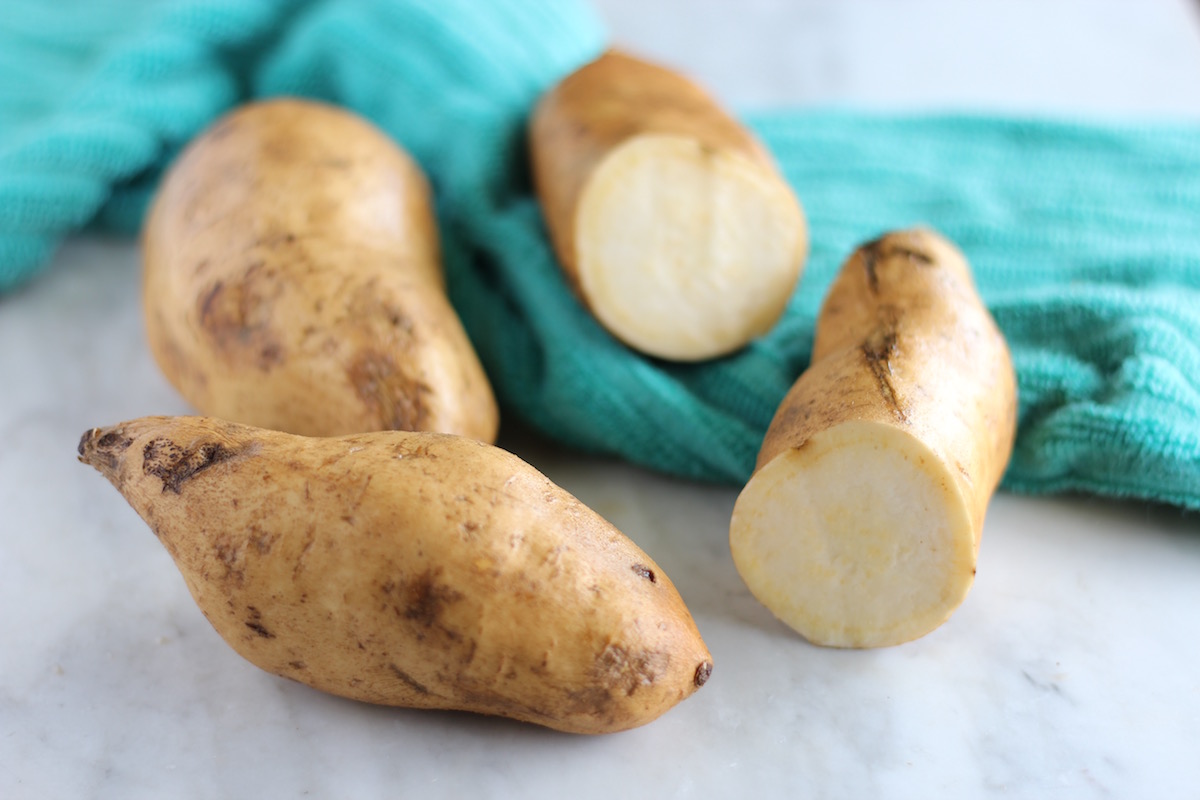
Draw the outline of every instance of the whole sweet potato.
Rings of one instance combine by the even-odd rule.
[[[446,295],[428,185],[417,165],[378,129],[349,112],[313,102],[285,99],[248,105],[224,117],[194,141],[167,173],[144,227],[144,312],[150,348],[166,376],[200,413],[304,435],[334,435],[389,429],[441,431],[493,442],[499,417],[490,384]]]
[[[329,438],[303,437],[205,418],[150,417],[88,431],[79,444],[80,459],[106,476],[148,524],[174,559],[199,607],[220,635],[243,657],[266,670],[331,693],[373,703],[431,709],[457,709],[500,715],[572,732],[603,733],[648,723],[694,692],[709,676],[712,660],[676,588],[653,560],[605,520],[513,454],[468,438],[434,433],[384,432]]]

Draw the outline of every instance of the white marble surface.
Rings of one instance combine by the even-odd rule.
[[[652,476],[618,464],[580,458],[520,435],[504,441],[635,538],[673,577],[717,661],[713,679],[698,694],[647,727],[609,737],[583,738],[471,715],[382,709],[333,698],[258,671],[227,648],[200,615],[164,550],[109,485],[74,459],[75,443],[84,428],[145,414],[188,411],[154,367],[143,341],[137,294],[137,252],[129,242],[70,242],[44,276],[0,305],[0,798],[482,797],[1198,797],[1200,782],[1200,517],[1168,509],[1079,498],[1033,499],[1000,494],[990,509],[976,587],[951,622],[922,640],[889,650],[852,652],[817,649],[796,638],[748,595],[731,564],[725,539],[735,492]],[[899,108],[954,107],[1200,117],[1200,12],[1178,0],[988,0],[658,2],[606,0],[600,4],[623,41],[702,75],[732,104],[844,102]]]

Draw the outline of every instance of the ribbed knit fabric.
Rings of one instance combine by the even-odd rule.
[[[802,199],[810,222],[813,254],[788,313],[771,334],[731,357],[699,365],[673,365],[638,356],[608,337],[571,296],[556,266],[530,186],[522,125],[538,94],[605,47],[605,35],[588,6],[573,0],[318,0],[92,3],[9,0],[0,45],[0,290],[14,288],[46,263],[60,239],[89,224],[135,232],[163,165],[213,117],[245,98],[283,94],[309,95],[345,105],[372,119],[419,158],[437,191],[451,295],[509,412],[562,442],[678,475],[737,484],[745,480],[775,407],[808,360],[816,311],[836,269],[856,244],[887,229],[925,223],[960,244],[1014,353],[1021,398],[1020,433],[1005,485],[1028,493],[1078,490],[1200,507],[1200,125],[1155,126],[953,115],[902,116],[843,111],[787,110],[749,116]]]

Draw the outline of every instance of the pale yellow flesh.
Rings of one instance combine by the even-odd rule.
[[[731,548],[736,567],[753,594],[782,621],[816,644],[838,647],[875,647],[899,644],[922,636],[941,625],[964,600],[974,577],[977,545],[965,503],[940,459],[905,431],[876,422],[847,422],[814,435],[804,447],[783,452],[757,472],[738,497],[731,524]]]
[[[599,321],[620,340],[647,354],[674,360],[700,360],[730,353],[770,329],[782,314],[799,276],[807,243],[804,217],[793,195],[777,175],[741,155],[707,148],[687,137],[660,135],[636,136],[614,150],[597,168],[581,194],[576,219],[576,254],[581,293]]]

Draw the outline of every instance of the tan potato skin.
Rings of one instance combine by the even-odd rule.
[[[490,384],[446,295],[427,182],[415,163],[380,131],[349,112],[313,102],[284,99],[248,105],[222,118],[189,146],[165,177],[142,232],[144,311],[150,349],[168,379],[200,413],[299,434],[324,436],[389,429],[442,431],[494,442],[499,416]]]
[[[176,562],[196,602],[219,634],[240,654],[261,668],[330,693],[373,703],[420,708],[459,709],[510,717],[569,732],[600,733],[627,729],[653,720],[705,683],[712,660],[677,590],[658,566],[618,530],[527,464],[503,450],[462,437],[428,433],[385,432],[326,439],[306,438],[200,417],[149,417],[86,432],[79,445],[80,459],[106,476],[150,526]]]
[[[583,188],[599,163],[618,146],[637,135],[668,134],[689,138],[712,150],[736,153],[772,171],[776,169],[770,155],[746,128],[726,113],[704,89],[679,73],[612,50],[568,76],[540,99],[530,122],[530,138],[533,175],[552,243],[570,283],[578,290],[575,238],[576,211]]]
[[[872,421],[900,428],[923,442],[949,466],[962,497],[967,500],[977,549],[987,505],[1006,468],[1014,441],[1017,410],[1015,376],[1006,342],[979,297],[963,255],[948,240],[928,229],[892,232],[859,248],[847,261],[829,291],[818,317],[811,365],[786,395],[769,427],[756,462],[759,470],[784,451],[801,448],[814,434],[849,420]]]

